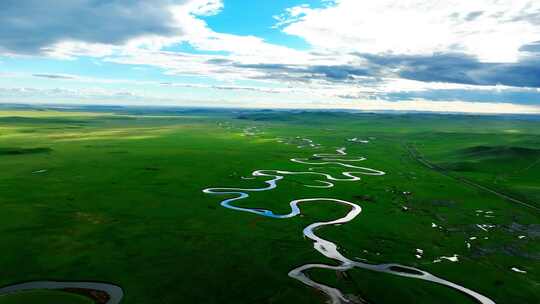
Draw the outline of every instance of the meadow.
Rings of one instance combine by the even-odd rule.
[[[0,114],[0,228],[2,239],[0,286],[39,280],[108,282],[120,286],[124,292],[123,303],[326,303],[325,295],[287,276],[289,270],[307,263],[333,263],[314,250],[312,241],[303,237],[302,230],[313,222],[333,220],[344,215],[348,208],[334,204],[305,204],[301,216],[285,219],[274,219],[220,207],[220,202],[227,197],[202,193],[208,187],[262,187],[266,178],[249,176],[258,169],[305,171],[311,166],[289,161],[293,158],[313,159],[314,153],[332,153],[345,146],[348,155],[366,157],[360,165],[386,172],[384,176],[362,176],[358,182],[336,182],[333,188],[305,187],[318,184],[316,175],[288,175],[275,190],[254,193],[248,198],[234,203],[238,206],[268,209],[280,214],[290,212],[289,201],[302,198],[326,197],[354,202],[362,207],[362,213],[350,223],[322,228],[317,234],[338,244],[341,253],[372,264],[397,263],[420,269],[491,298],[496,303],[540,303],[540,118],[509,115],[502,117],[422,114],[386,114],[331,112],[119,108],[87,108],[70,109],[1,109]],[[309,272],[310,278],[341,290],[355,303],[476,303],[471,297],[434,283],[356,268],[345,272],[318,270]],[[38,290],[0,296],[0,303],[88,303],[88,298],[64,292]],[[317,171],[338,175],[344,170],[337,165],[318,166]]]

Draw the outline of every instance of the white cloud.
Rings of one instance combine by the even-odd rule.
[[[180,5],[180,9],[189,14],[201,16],[210,16],[218,14],[224,7],[223,0],[192,0],[181,6]]]
[[[230,91],[248,91],[255,92],[272,94],[287,93],[296,93],[300,92],[307,93],[305,89],[295,88],[273,88],[257,86],[251,86],[229,85],[213,85],[203,84],[181,83],[161,83],[160,85],[164,86],[173,87],[189,88],[210,89]]]
[[[74,59],[81,56],[92,57],[106,68],[107,63],[158,67],[167,75],[197,76],[201,83],[172,83],[167,89],[157,81],[138,81],[126,79],[105,79],[59,74],[36,73],[42,82],[64,85],[64,82],[79,83],[79,87],[90,86],[123,86],[140,89],[120,94],[115,91],[82,88],[74,91],[33,91],[27,88],[17,93],[24,97],[60,97],[74,100],[79,96],[83,99],[148,98],[149,102],[155,101],[173,104],[189,94],[173,88],[183,88],[209,92],[216,99],[236,93],[239,101],[258,106],[272,106],[271,99],[278,99],[295,107],[336,107],[378,109],[429,110],[458,108],[469,105],[478,111],[489,112],[490,107],[502,111],[530,111],[532,107],[491,102],[462,104],[457,101],[441,101],[411,100],[394,102],[381,100],[393,93],[422,92],[433,90],[449,90],[503,92],[539,92],[523,86],[536,86],[540,81],[526,75],[517,79],[513,75],[534,72],[534,62],[521,67],[505,78],[491,77],[500,72],[493,66],[482,66],[473,58],[460,53],[453,57],[428,56],[435,53],[456,52],[477,56],[484,61],[513,62],[523,55],[518,49],[525,44],[540,40],[540,21],[534,19],[540,17],[540,2],[523,0],[431,1],[409,0],[382,0],[374,1],[344,0],[326,1],[326,7],[315,9],[303,5],[287,9],[284,14],[276,17],[276,29],[304,38],[314,47],[309,50],[296,50],[285,46],[269,43],[262,38],[251,35],[237,35],[214,31],[201,17],[219,13],[223,8],[223,0],[159,0],[160,5],[155,14],[168,19],[152,18],[152,22],[164,21],[158,32],[140,30],[120,32],[114,41],[103,42],[101,30],[97,37],[89,37],[80,33],[47,37],[36,42],[55,42],[40,48],[41,54],[64,59]],[[141,94],[140,86],[173,91],[171,97]],[[171,51],[185,42],[199,52]],[[144,8],[147,4],[143,0],[133,0]],[[219,84],[209,84],[204,80],[215,79]],[[498,85],[497,83],[516,85],[522,88]],[[418,59],[412,55],[428,55]],[[75,0],[82,4],[90,0]]]
[[[284,25],[283,31],[288,34],[301,37],[317,48],[368,53],[427,54],[452,51],[466,53],[477,56],[481,61],[498,62],[516,62],[520,55],[519,48],[525,44],[540,40],[540,1],[532,0],[481,0],[469,1],[457,0],[437,1],[415,0],[380,0],[374,1],[336,0],[334,5],[326,8],[314,9],[304,6],[289,9],[284,15],[278,17],[278,23]]]

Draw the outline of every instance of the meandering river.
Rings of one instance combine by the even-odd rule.
[[[329,203],[347,205],[350,209],[345,216],[331,221],[314,223],[304,228],[303,235],[313,241],[313,246],[315,250],[327,258],[338,262],[338,267],[324,264],[306,264],[291,270],[288,274],[291,278],[295,279],[326,294],[332,304],[350,303],[351,302],[339,289],[316,282],[305,273],[311,269],[326,269],[343,272],[354,268],[358,268],[400,276],[428,281],[452,288],[465,294],[482,304],[495,304],[491,299],[467,288],[451,282],[419,269],[394,263],[384,264],[373,264],[354,261],[340,253],[336,244],[317,236],[316,230],[325,226],[344,224],[356,218],[362,211],[361,206],[355,203],[334,198],[307,198],[294,200],[289,203],[291,211],[286,214],[276,214],[272,211],[267,209],[238,207],[232,204],[236,201],[248,198],[251,192],[269,191],[276,188],[279,181],[290,175],[315,175],[321,179],[316,181],[321,185],[306,185],[306,187],[319,188],[330,188],[334,186],[334,182],[353,182],[361,180],[361,176],[380,176],[386,173],[382,171],[365,167],[357,166],[356,163],[366,161],[365,157],[349,158],[345,148],[336,149],[336,154],[315,154],[309,159],[295,158],[291,159],[292,162],[314,166],[321,166],[330,165],[339,166],[352,170],[343,172],[337,177],[328,174],[314,171],[300,172],[277,170],[257,170],[252,173],[252,177],[244,177],[243,179],[257,178],[262,177],[266,178],[264,187],[256,188],[208,188],[203,190],[204,193],[218,195],[230,195],[234,197],[220,201],[222,206],[232,210],[246,212],[277,219],[288,219],[301,214],[300,205],[308,203]],[[109,295],[108,304],[119,304],[123,297],[123,290],[118,286],[106,283],[84,282],[35,281],[8,286],[0,289],[0,296],[30,290],[46,289],[53,290],[80,289],[102,291]]]
[[[364,157],[349,158],[345,148],[336,149],[336,154],[314,154],[311,159],[295,158],[291,159],[292,162],[314,166],[335,165],[354,170],[342,172],[340,177],[335,177],[329,174],[312,171],[306,172],[295,172],[279,170],[257,170],[252,173],[253,178],[264,177],[269,178],[263,182],[267,185],[259,188],[208,188],[203,190],[204,193],[216,195],[230,195],[234,197],[220,201],[222,206],[232,210],[246,212],[277,219],[287,219],[301,214],[300,204],[309,203],[331,203],[349,206],[351,210],[343,217],[327,222],[316,222],[306,227],[303,231],[304,236],[312,240],[314,249],[324,256],[338,263],[338,267],[324,264],[305,264],[290,271],[287,275],[301,282],[326,294],[332,304],[350,303],[351,302],[339,289],[316,282],[306,274],[307,270],[318,268],[344,272],[354,268],[358,268],[400,276],[428,281],[452,288],[465,294],[482,304],[496,304],[492,300],[485,296],[467,288],[451,282],[419,269],[394,263],[384,264],[373,264],[354,261],[340,253],[337,245],[316,235],[315,231],[320,228],[331,225],[344,224],[356,218],[363,211],[359,205],[348,201],[332,198],[314,198],[296,199],[289,203],[291,210],[288,214],[276,214],[272,211],[267,209],[238,207],[232,204],[236,201],[248,198],[250,192],[257,192],[268,191],[276,188],[279,181],[284,179],[288,175],[316,175],[326,180],[317,180],[322,185],[306,185],[307,187],[330,188],[334,186],[334,182],[352,182],[359,181],[362,175],[379,176],[386,172],[370,168],[357,166],[357,162],[366,161]]]

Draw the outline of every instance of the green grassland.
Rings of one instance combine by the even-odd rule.
[[[540,303],[540,213],[536,208],[540,208],[540,120],[473,116],[403,114],[399,115],[326,112],[246,111],[149,111],[140,110],[106,111],[7,110],[0,112],[0,228],[2,239],[0,286],[35,280],[104,281],[120,285],[125,291],[124,303],[325,303],[325,296],[286,276],[291,269],[306,263],[333,263],[314,251],[311,242],[303,238],[301,229],[314,222],[342,217],[347,208],[335,205],[313,204],[302,207],[303,216],[285,220],[271,219],[219,207],[221,196],[204,195],[201,190],[208,187],[260,187],[264,179],[244,180],[255,169],[306,171],[309,166],[290,162],[292,157],[309,157],[314,153],[330,153],[345,146],[350,155],[366,156],[361,165],[387,172],[385,176],[364,176],[359,183],[338,183],[331,189],[306,188],[317,179],[309,176],[288,176],[275,190],[253,194],[249,199],[237,202],[238,206],[259,207],[286,214],[292,199],[322,197],[345,199],[363,206],[362,214],[351,223],[318,231],[321,236],[337,243],[347,256],[363,258],[375,263],[397,263],[416,267],[486,295],[498,303]],[[308,274],[317,280],[373,303],[475,303],[461,293],[427,282],[357,269],[342,275],[321,269]],[[0,297],[0,303],[64,303],[50,296],[39,297],[40,292]],[[508,195],[535,208],[526,207],[460,181],[461,177]],[[294,143],[297,137],[308,138],[324,147],[320,149],[276,142],[276,137]],[[444,172],[422,165],[408,149],[409,145]],[[435,258],[459,254],[459,262],[432,263]],[[347,138],[371,138],[369,144],[347,142]],[[322,172],[340,174],[341,168],[324,166]],[[496,225],[488,232],[479,229],[476,224]],[[257,127],[255,135],[245,135],[247,127]],[[421,259],[414,256],[416,248],[425,250]],[[493,211],[488,218],[477,210]],[[512,266],[528,273],[511,271]]]
[[[0,304],[9,304],[32,303],[45,303],[68,304],[92,304],[93,302],[89,299],[83,296],[68,293],[59,291],[45,291],[39,290],[35,291],[22,292],[8,296],[0,297]]]

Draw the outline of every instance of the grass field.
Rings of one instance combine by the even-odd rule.
[[[115,283],[125,289],[124,303],[325,303],[324,295],[286,276],[291,269],[306,263],[333,263],[315,251],[310,240],[303,239],[302,228],[316,221],[331,220],[344,215],[346,207],[313,203],[302,208],[303,216],[278,220],[221,208],[218,203],[225,197],[202,194],[202,189],[210,187],[260,187],[265,178],[242,179],[258,169],[306,171],[310,166],[291,162],[290,158],[309,158],[315,153],[331,153],[344,146],[349,154],[367,157],[361,164],[388,173],[384,176],[363,176],[361,182],[341,183],[330,189],[308,188],[317,178],[305,175],[289,176],[275,190],[258,193],[236,204],[287,213],[291,199],[325,197],[352,201],[362,206],[362,214],[350,223],[321,230],[317,234],[336,243],[348,256],[366,259],[371,263],[396,263],[416,267],[483,294],[497,303],[540,303],[540,139],[540,120],[536,118],[406,114],[400,115],[323,112],[193,110],[166,111],[137,109],[60,111],[28,109],[0,111],[0,224],[2,243],[0,286],[35,280],[95,281]],[[312,271],[310,277],[372,303],[475,303],[471,299],[451,289],[427,282],[356,269],[344,275],[331,271]],[[40,296],[41,290],[27,294],[0,296],[0,303],[62,303],[56,293]],[[463,182],[463,178],[531,206],[525,206]],[[443,170],[434,170],[419,162],[407,147],[413,147],[422,157]],[[339,175],[343,168],[322,165],[320,171]],[[66,303],[86,303],[77,296],[66,295]],[[303,138],[312,139],[320,148],[304,145]],[[368,145],[349,140],[353,138],[369,139]],[[440,258],[458,255],[457,263]],[[418,259],[417,249],[424,251]]]
[[[0,297],[0,303],[3,304],[35,303],[45,303],[68,304],[90,304],[94,302],[82,296],[67,293],[59,291],[43,291],[39,290],[37,291],[30,291],[12,295]]]

